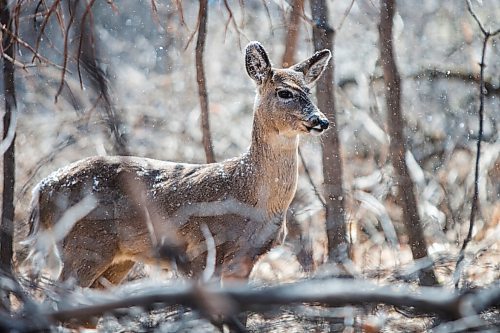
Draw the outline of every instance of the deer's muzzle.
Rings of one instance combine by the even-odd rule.
[[[320,134],[329,127],[329,121],[323,116],[318,115],[314,115],[309,118],[309,119],[304,125],[306,128],[308,132],[314,135],[318,135]]]

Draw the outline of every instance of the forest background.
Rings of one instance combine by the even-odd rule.
[[[347,307],[310,306],[260,310],[249,317],[248,328],[271,330],[320,328],[335,331],[350,329],[401,331],[414,324],[414,330],[437,328],[443,331],[488,330],[499,324],[500,148],[497,123],[500,118],[500,47],[498,41],[500,6],[493,1],[372,1],[368,0],[304,1],[67,1],[2,1],[3,79],[0,87],[4,95],[3,185],[1,256],[5,277],[36,302],[37,297],[17,269],[27,252],[18,242],[25,238],[31,191],[38,181],[57,168],[91,155],[128,154],[165,160],[202,163],[213,158],[218,161],[241,154],[250,143],[254,86],[245,73],[242,49],[251,40],[261,41],[276,67],[285,67],[310,55],[317,49],[327,47],[333,50],[333,80],[318,82],[318,104],[336,125],[325,138],[302,137],[299,187],[287,218],[291,230],[287,241],[263,257],[251,276],[254,284],[309,283],[311,293],[327,277],[333,294],[349,275],[354,285],[381,287],[391,283],[409,289],[439,284],[439,295],[461,302],[473,289],[483,305],[471,313],[459,312],[447,317],[431,305],[406,304],[369,298],[371,290],[361,289],[360,300]],[[172,308],[107,324],[172,330],[176,327],[210,327],[205,311]],[[23,298],[6,303],[12,315],[21,317],[27,303]],[[136,267],[136,276],[152,275],[153,268]],[[402,93],[399,111],[395,107],[393,91]],[[60,317],[53,315],[39,325],[48,325]],[[54,310],[53,301],[40,303]],[[484,291],[497,298],[484,300]],[[56,287],[43,285],[47,294]],[[204,18],[207,24],[205,33],[200,27]],[[414,306],[405,313],[400,305]],[[203,101],[203,85],[209,100]],[[391,116],[399,112],[401,123]],[[95,303],[104,300],[94,295]]]

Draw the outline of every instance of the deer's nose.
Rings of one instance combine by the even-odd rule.
[[[319,119],[319,123],[318,123],[323,130],[324,130],[328,129],[329,125],[329,121],[325,118],[326,119]]]
[[[310,120],[312,127],[317,128],[322,130],[326,130],[329,126],[329,121],[325,118],[321,118],[321,117],[317,115],[313,115]]]

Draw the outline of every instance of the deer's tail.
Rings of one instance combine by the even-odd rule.
[[[20,243],[29,247],[29,254],[20,267],[21,272],[27,273],[32,279],[46,272],[50,278],[55,280],[60,276],[62,269],[62,262],[59,250],[50,232],[41,232],[40,227],[41,222],[40,205],[41,187],[39,183],[33,191],[31,206],[31,210],[28,222],[29,226],[29,231],[26,239]]]
[[[32,193],[32,198],[30,206],[30,214],[28,222],[29,230],[27,237],[22,243],[26,245],[33,243],[35,237],[38,232],[40,225],[40,207],[39,203],[40,195],[40,185],[37,185],[34,189]]]

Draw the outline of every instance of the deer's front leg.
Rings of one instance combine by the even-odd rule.
[[[268,219],[268,223],[248,222],[246,226],[245,231],[231,249],[225,254],[222,265],[221,274],[222,284],[229,282],[247,282],[254,265],[260,256],[269,250],[280,233],[284,226],[284,217],[282,213],[272,218]]]
[[[238,252],[225,256],[222,266],[221,279],[221,284],[224,286],[238,283],[242,284],[248,282],[248,278],[251,272],[256,260],[248,255],[248,253],[238,251]],[[240,312],[239,314],[223,319],[223,323],[227,324],[230,332],[246,332],[247,316],[247,312]]]
[[[237,252],[237,253],[232,254],[225,257],[222,265],[221,280],[222,285],[236,283],[246,283],[253,267],[255,260],[246,253]]]

